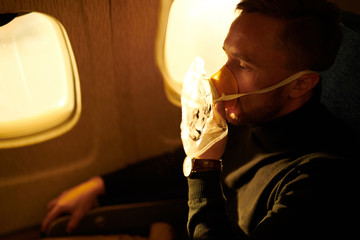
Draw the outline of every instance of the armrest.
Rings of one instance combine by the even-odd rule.
[[[131,234],[144,235],[148,234],[150,225],[155,222],[166,222],[171,224],[176,227],[177,225],[184,231],[186,225],[188,210],[186,200],[183,199],[179,200],[173,200],[124,204],[118,205],[99,207],[92,209],[83,219],[71,235],[102,235],[124,233]],[[54,237],[67,236],[66,230],[66,226],[70,218],[69,216],[64,216],[56,219],[51,223],[45,237]]]

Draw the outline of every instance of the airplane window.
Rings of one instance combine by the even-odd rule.
[[[193,60],[198,56],[205,60],[205,70],[208,75],[211,75],[221,68],[226,61],[226,57],[222,49],[223,42],[232,22],[238,14],[235,10],[238,0],[226,0],[222,1],[214,0],[162,0],[161,11],[159,22],[156,50],[157,63],[165,81],[165,89],[169,100],[176,105],[180,107],[180,97],[183,80]]]
[[[41,13],[32,12],[30,13],[10,13],[0,14],[0,135],[0,148],[6,148],[23,146],[44,141],[60,135],[68,131],[75,125],[79,118],[81,108],[79,79],[75,60],[66,31],[59,21],[52,17]]]

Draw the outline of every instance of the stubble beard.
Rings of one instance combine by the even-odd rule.
[[[227,120],[230,124],[235,126],[248,125],[254,125],[266,122],[271,120],[275,118],[283,108],[283,102],[282,98],[283,94],[283,89],[281,88],[273,91],[269,97],[264,102],[264,104],[256,106],[248,112],[244,111],[244,108],[241,99],[238,100],[234,108],[230,109],[226,109],[226,116]]]

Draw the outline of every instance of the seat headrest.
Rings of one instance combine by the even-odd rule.
[[[343,25],[343,40],[334,63],[331,68],[324,72],[320,73],[322,80],[322,92],[321,101],[328,109],[332,113],[351,127],[355,129],[360,137],[360,34],[357,32]]]

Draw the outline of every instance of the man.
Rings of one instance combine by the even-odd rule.
[[[194,239],[290,239],[323,239],[327,237],[342,237],[348,229],[345,213],[344,188],[350,183],[342,178],[348,173],[349,162],[333,156],[344,156],[351,153],[348,149],[351,143],[345,143],[347,131],[340,128],[336,121],[319,102],[318,74],[310,73],[303,76],[283,87],[267,93],[250,95],[224,103],[227,121],[238,127],[231,129],[227,149],[223,157],[225,187],[229,188],[233,196],[227,194],[228,202],[235,201],[237,226],[232,226],[227,214],[234,215],[233,209],[227,210],[219,173],[215,171],[202,172],[189,177],[189,205],[190,209],[188,227],[190,237]],[[232,25],[224,42],[224,49],[229,58],[226,64],[236,78],[238,86],[238,93],[253,92],[273,85],[295,73],[304,70],[323,71],[330,67],[335,57],[341,38],[338,10],[335,6],[324,1],[244,0],[236,7],[243,11]],[[199,158],[218,160],[223,154],[226,143],[224,139]]]
[[[348,224],[348,212],[351,179],[346,177],[351,176],[352,162],[346,159],[351,157],[351,140],[348,130],[329,113],[319,101],[319,76],[315,73],[303,75],[285,86],[266,93],[250,95],[218,104],[217,108],[231,125],[228,138],[219,142],[198,158],[199,162],[208,160],[217,161],[222,158],[224,167],[221,175],[217,164],[213,169],[195,173],[188,177],[189,205],[188,231],[190,239],[323,239],[330,236],[345,239],[345,235],[351,228]],[[242,11],[238,18],[234,21],[224,42],[223,48],[228,57],[226,65],[234,76],[238,86],[233,93],[244,93],[251,92],[277,84],[294,73],[304,70],[323,71],[330,67],[336,55],[341,39],[338,8],[324,0],[243,0],[236,8]],[[73,214],[68,226],[69,232],[75,227],[88,209],[92,207],[98,195],[116,193],[127,195],[135,195],[140,192],[153,193],[167,192],[167,189],[179,189],[178,196],[182,196],[184,181],[179,172],[185,154],[180,151],[175,154],[156,158],[103,177],[96,177],[64,193],[49,204],[49,212],[43,223],[43,231],[48,226],[49,222],[65,211]],[[142,168],[148,171],[138,172]],[[133,184],[121,184],[126,181]]]

